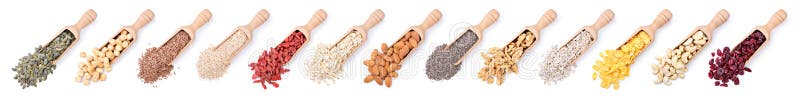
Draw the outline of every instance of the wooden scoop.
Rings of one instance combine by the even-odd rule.
[[[420,44],[423,39],[424,41],[424,35],[427,29],[431,27],[437,23],[441,17],[442,16],[441,12],[437,9],[432,10],[430,13],[424,21],[420,24],[416,26],[411,26],[406,32],[405,30],[406,34],[413,31],[418,33],[420,39],[421,40],[416,43],[419,44]],[[404,60],[408,55],[412,51],[417,48],[412,48],[414,49],[409,50],[409,53],[405,55],[404,55],[400,58]],[[396,43],[400,42],[400,39],[394,42]]]
[[[62,32],[67,31],[71,32],[75,39],[72,41],[71,41],[70,45],[66,48],[65,49],[56,59],[51,62],[55,63],[59,59],[61,58],[63,54],[67,53],[70,48],[72,48],[72,46],[76,44],[76,43],[79,39],[81,30],[93,22],[96,18],[96,16],[97,16],[95,11],[91,9],[90,9],[86,11],[77,23],[73,25],[67,26],[61,30],[57,32],[55,37],[53,37],[50,41],[46,42],[46,44],[42,47],[48,47],[50,43],[51,42],[57,38]]]
[[[143,12],[140,15],[134,24],[126,26],[123,26],[117,34],[117,35],[112,36],[111,39],[113,39],[118,36],[121,35],[121,32],[126,31],[130,34],[131,38],[132,38],[128,47],[127,48],[122,50],[119,56],[116,57],[118,58],[126,53],[124,52],[128,50],[128,48],[132,47],[135,42],[137,35],[138,32],[137,31],[149,23],[154,17],[154,13],[149,9],[148,9]],[[118,59],[112,59],[110,62],[110,64],[114,64],[114,62]],[[105,46],[109,43],[104,43],[106,44],[104,44],[100,46]]]
[[[174,37],[181,31],[182,31],[186,32],[189,36],[189,39],[185,46],[182,48],[181,49],[176,56],[176,57],[180,55],[186,48],[187,47],[191,44],[194,39],[195,31],[206,24],[211,18],[212,16],[211,12],[207,9],[206,9],[202,11],[193,22],[192,24],[185,26],[180,27],[175,33],[173,36]],[[163,47],[168,41],[159,46],[159,47]],[[171,58],[174,59],[176,58]]]
[[[378,9],[374,11],[367,20],[366,22],[361,25],[357,26],[354,26],[346,32],[344,36],[339,39],[335,44],[339,44],[343,39],[347,37],[347,34],[349,34],[353,31],[354,31],[358,34],[360,34],[364,37],[363,40],[362,42],[361,40],[361,44],[365,43],[367,39],[367,34],[372,27],[381,22],[384,17],[384,13],[379,9]],[[351,53],[355,51],[351,51],[346,55],[348,55],[348,59],[350,54]],[[329,47],[330,48],[334,47],[336,45]],[[357,48],[359,47],[354,47]]]
[[[594,24],[587,26],[585,26],[574,34],[572,38],[566,40],[566,42],[558,47],[559,48],[563,47],[572,40],[576,38],[583,31],[587,31],[589,34],[592,41],[591,40],[589,44],[586,44],[591,47],[597,40],[599,30],[612,21],[614,20],[615,14],[612,10],[608,9],[606,9],[599,17]],[[580,51],[577,57],[580,57],[580,55],[584,54],[589,48],[587,48]],[[572,60],[571,64],[573,64],[578,60]]]
[[[699,51],[702,51],[711,41],[712,34],[716,28],[725,23],[729,17],[729,13],[725,9],[721,9],[715,16],[708,24],[703,26],[699,26],[692,30],[689,35],[686,36],[679,44],[669,50],[671,50],[676,49],[689,39],[691,39],[694,34],[699,31],[703,33],[704,36],[708,39],[706,44],[702,47],[698,48],[698,53],[694,53],[689,59],[691,60],[699,54],[700,54]]]
[[[471,31],[476,34],[477,38],[476,42],[464,53],[468,53],[481,42],[482,36],[482,31],[492,25],[499,17],[500,16],[497,10],[496,9],[492,9],[491,11],[487,13],[481,22],[476,26],[471,26],[466,30],[459,35],[459,37],[468,31]],[[453,65],[458,65],[462,62],[466,55],[467,54],[465,54],[456,61]],[[454,44],[450,43],[452,44],[448,44],[444,49],[448,49]]]
[[[765,38],[764,43],[762,43],[756,51],[749,57],[747,58],[750,58],[756,55],[758,51],[762,50],[767,43],[770,38],[771,30],[773,29],[782,23],[787,17],[787,16],[786,12],[782,9],[780,9],[774,14],[773,15],[769,21],[769,22],[762,26],[759,26],[755,27],[751,33],[751,34],[755,32],[758,31],[759,31],[763,34]],[[749,63],[750,59],[747,59],[747,61],[745,64]],[[745,37],[745,38],[741,40],[745,40],[747,37]],[[736,48],[739,46],[737,44],[737,47],[733,47]],[[748,37],[749,37],[750,34],[748,34]]]
[[[658,29],[668,22],[669,22],[672,16],[672,14],[669,10],[665,9],[666,10],[662,10],[655,20],[649,25],[645,26],[642,26],[634,32],[628,40],[617,48],[616,49],[620,51],[625,44],[626,43],[632,40],[635,36],[639,34],[639,32],[643,31],[647,34],[650,39],[651,44],[655,38],[654,36],[656,36],[654,34],[656,31]],[[649,46],[649,44],[645,47],[645,48]],[[638,56],[638,53],[635,55]]]
[[[235,48],[234,52],[232,54],[229,58],[225,60],[226,62],[230,63],[233,58],[251,41],[252,37],[252,33],[255,28],[257,28],[263,24],[269,18],[269,14],[265,9],[261,9],[251,21],[249,24],[240,26],[235,29],[223,42],[229,40],[235,34],[239,32],[240,32],[245,35],[245,38],[244,43],[241,47]],[[219,43],[221,44],[216,45],[214,49],[215,50],[216,50],[220,49],[220,45],[223,43]]]
[[[527,26],[520,32],[518,34],[515,38],[510,41],[505,45],[504,46],[512,44],[518,37],[527,31],[532,32],[533,38],[534,41],[530,45],[528,48],[524,48],[523,51],[525,51],[532,47],[534,44],[538,42],[540,31],[544,29],[545,28],[557,18],[557,13],[552,9],[550,9],[546,11],[535,25]]]
[[[297,50],[299,53],[299,50],[303,50],[301,49],[307,46],[305,46],[310,40],[310,35],[312,31],[316,27],[320,24],[324,22],[327,17],[327,13],[322,9],[319,9],[311,18],[305,25],[296,27],[292,32],[288,32],[291,34],[293,34],[293,32],[299,32],[303,33],[303,34],[306,39],[306,40]],[[294,56],[291,58],[290,59],[294,58]]]

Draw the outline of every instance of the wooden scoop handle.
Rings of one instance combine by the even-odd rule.
[[[713,31],[721,25],[726,22],[729,17],[729,14],[727,10],[723,9],[716,14],[716,15],[708,24],[704,26],[705,29],[703,30],[709,31]]]
[[[91,9],[90,9],[86,11],[77,23],[73,25],[74,29],[77,29],[72,31],[80,32],[80,30],[92,23],[96,18],[97,16],[95,11]]]
[[[763,26],[765,30],[761,31],[770,31],[776,27],[776,26],[780,24],[785,20],[787,16],[786,12],[782,9],[781,9],[775,13],[766,25]]]
[[[538,24],[535,24],[533,28],[538,31],[539,31],[546,27],[551,23],[557,18],[557,13],[552,9],[550,9],[544,13],[537,23]]]
[[[656,30],[663,26],[665,24],[671,19],[672,15],[672,14],[669,10],[665,9],[663,10],[662,10],[655,20],[649,25],[648,24],[648,28],[652,30]]]
[[[608,9],[607,8],[599,17],[594,24],[591,25],[591,28],[595,30],[598,30],[602,28],[615,18],[615,14],[612,10]]]
[[[491,11],[487,13],[483,19],[475,28],[479,30],[482,30],[487,28],[497,21],[497,20],[499,17],[500,16],[498,11],[496,9],[492,9]]]
[[[308,33],[304,33],[310,35],[311,31],[316,27],[323,22],[324,22],[327,17],[327,13],[322,9],[319,9],[312,17],[303,27],[303,29],[308,31]]]
[[[366,22],[359,26],[361,27],[366,30],[363,31],[367,31],[369,30],[380,22],[381,22],[384,17],[384,13],[379,9],[378,9],[374,11],[367,20]]]
[[[424,21],[419,25],[418,25],[419,31],[423,31],[426,30],[434,25],[438,22],[442,15],[440,11],[438,9],[434,9],[434,10],[430,12],[430,13]]]
[[[139,17],[133,25],[131,25],[133,30],[137,30],[143,27],[149,23],[154,17],[154,13],[149,9],[148,9],[141,13]]]
[[[248,30],[252,30],[259,27],[260,26],[268,19],[270,14],[264,9],[261,9],[251,21],[251,22],[243,27],[246,28]]]
[[[193,22],[191,25],[190,25],[186,27],[192,30],[196,30],[201,27],[205,25],[211,18],[212,16],[211,12],[207,9],[206,9],[202,11]]]

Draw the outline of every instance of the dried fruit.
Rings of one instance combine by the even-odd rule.
[[[282,42],[275,47],[270,49],[269,51],[266,50],[258,57],[257,61],[253,62],[248,65],[254,73],[252,76],[253,83],[260,83],[263,89],[267,89],[267,83],[278,89],[279,85],[277,82],[274,82],[282,79],[281,75],[291,70],[282,67],[287,64],[296,53],[299,48],[308,40],[303,33],[299,31],[295,31],[288,37]]]
[[[708,77],[715,80],[715,86],[728,87],[728,82],[733,81],[735,85],[739,85],[740,79],[737,77],[740,75],[744,75],[744,72],[751,72],[752,70],[748,67],[745,66],[746,63],[750,58],[760,47],[766,41],[766,37],[759,31],[755,31],[744,40],[737,45],[733,50],[730,50],[728,46],[721,50],[717,48],[717,52],[712,53],[713,58],[709,61],[710,69],[708,73]]]

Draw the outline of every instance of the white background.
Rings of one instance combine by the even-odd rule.
[[[5,100],[34,99],[258,99],[391,99],[490,99],[500,98],[531,99],[547,98],[554,99],[697,99],[797,99],[796,90],[800,89],[797,84],[796,73],[800,68],[793,64],[799,53],[795,53],[800,24],[797,19],[800,12],[800,1],[794,0],[562,0],[368,0],[257,0],[248,1],[227,0],[0,0],[0,27],[4,35],[0,37],[3,49],[0,60],[0,96]],[[754,71],[741,76],[741,85],[724,88],[712,86],[714,81],[706,77],[711,49],[733,46],[748,35],[753,27],[765,24],[777,9],[785,9],[789,16],[784,23],[773,30],[769,42],[748,65]],[[428,30],[422,45],[405,62],[399,78],[394,81],[392,89],[370,83],[363,83],[363,78],[368,72],[361,62],[367,59],[368,51],[379,47],[380,42],[394,42],[410,26],[419,24],[432,9],[439,9],[444,14],[440,22]],[[317,84],[306,78],[303,69],[318,43],[333,43],[352,26],[362,24],[374,9],[383,9],[386,18],[369,32],[367,42],[346,62],[344,78],[331,85]],[[38,86],[23,90],[13,78],[16,73],[9,70],[18,63],[18,59],[33,51],[34,47],[44,44],[65,26],[74,24],[87,9],[94,9],[98,15],[96,21],[83,30],[79,41],[58,62],[58,69]],[[643,52],[632,66],[630,77],[623,81],[619,90],[599,88],[600,81],[591,80],[592,67],[601,51],[618,47],[640,26],[650,24],[657,14],[664,8],[672,10],[672,20],[657,32],[653,43]],[[260,85],[251,83],[251,72],[247,66],[261,51],[278,43],[296,27],[305,24],[316,9],[326,9],[329,18],[312,32],[310,43],[286,66],[291,70],[280,83],[281,87],[264,90]],[[489,48],[502,45],[511,40],[525,26],[534,24],[547,9],[554,9],[558,14],[556,21],[543,30],[540,41],[525,56],[520,73],[509,75],[502,86],[487,84],[477,78],[476,72],[483,67],[479,52],[484,52]],[[608,8],[616,12],[616,19],[600,31],[599,40],[577,63],[578,67],[570,77],[556,85],[545,85],[535,73],[542,54],[555,45],[562,44],[582,26],[592,24],[603,10]],[[117,62],[107,81],[85,86],[74,81],[80,59],[78,53],[99,46],[117,32],[122,26],[132,24],[144,9],[152,9],[156,16],[152,22],[139,31],[138,41]],[[674,81],[673,86],[654,85],[653,81],[656,77],[651,74],[650,64],[656,63],[655,57],[663,55],[666,48],[674,46],[697,26],[706,24],[721,8],[730,11],[730,19],[716,30],[710,45],[690,64],[686,79]],[[495,24],[484,31],[483,40],[468,56],[461,70],[454,79],[445,81],[430,81],[425,75],[424,63],[435,46],[453,41],[460,30],[471,24],[477,24],[490,9],[498,9],[501,16]],[[138,71],[138,60],[146,49],[162,44],[181,26],[190,24],[198,13],[205,8],[212,10],[213,19],[198,31],[193,42],[175,61],[175,74],[152,85],[144,84],[136,75]],[[259,9],[267,9],[271,15],[266,23],[254,31],[254,39],[234,60],[226,74],[220,80],[204,80],[199,78],[195,66],[201,51],[219,43],[237,26],[247,24]]]

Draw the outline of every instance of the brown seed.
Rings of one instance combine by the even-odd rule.
[[[399,42],[395,44],[394,44],[393,48],[401,48],[405,46],[406,46],[405,42]]]
[[[386,51],[388,50],[388,47],[386,43],[382,43],[381,46],[381,50],[385,52]]]
[[[372,81],[374,81],[374,79],[373,75],[369,75],[364,79],[364,83],[368,83]]]
[[[379,85],[383,85],[383,79],[381,78],[375,78],[376,83]]]
[[[392,84],[392,80],[391,77],[385,77],[385,80],[384,78],[386,86],[390,88]]]
[[[374,57],[378,55],[378,51],[374,49],[371,54],[371,57]]]
[[[409,43],[412,48],[414,48],[418,46],[418,42],[420,42],[416,39],[409,39]]]
[[[409,33],[411,36],[411,40],[419,40],[420,38],[419,39],[419,34],[416,32],[409,32]]]
[[[368,67],[374,66],[375,65],[375,61],[371,60],[368,60],[364,61],[364,64]]]
[[[399,52],[399,55],[406,56],[408,53],[410,49],[407,45],[406,47],[401,48]]]

